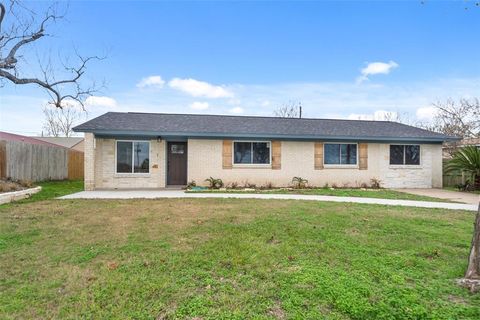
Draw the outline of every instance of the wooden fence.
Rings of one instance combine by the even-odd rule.
[[[2,178],[6,177],[6,164],[7,166],[6,159],[6,141],[1,141],[0,139],[0,178]]]
[[[68,150],[68,179],[71,180],[76,180],[83,179],[84,177],[84,153],[79,151],[72,150]]]
[[[454,187],[460,184],[464,184],[466,182],[467,178],[465,175],[460,172],[446,172],[446,167],[447,161],[444,160],[443,165],[443,186],[446,187]]]
[[[9,178],[17,180],[42,181],[47,180],[79,179],[83,179],[83,153],[60,147],[33,144],[17,141],[0,141],[0,178]]]

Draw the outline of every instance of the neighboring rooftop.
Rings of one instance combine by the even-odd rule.
[[[321,139],[344,140],[353,139],[388,141],[426,141],[439,142],[449,140],[457,140],[456,136],[452,137],[396,122],[382,121],[351,120],[267,117],[249,116],[206,115],[188,114],[146,113],[131,113],[109,112],[75,127],[73,131],[82,132],[92,132],[98,135],[132,135],[155,136],[200,137],[276,138],[295,139]]]
[[[76,145],[84,140],[84,138],[82,137],[31,137],[33,138],[44,141],[67,148],[72,148]]]
[[[32,144],[45,145],[55,147],[59,147],[61,146],[45,141],[44,141],[31,137],[20,135],[0,131],[0,140],[13,141],[18,141]]]

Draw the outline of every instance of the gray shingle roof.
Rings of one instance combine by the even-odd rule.
[[[330,139],[334,140],[345,139],[404,141],[429,141],[438,142],[455,139],[456,138],[399,123],[386,121],[344,120],[329,119],[289,118],[245,116],[179,114],[153,113],[129,113],[109,112],[73,128],[78,132],[93,132],[100,135],[129,135],[158,136],[209,137],[236,137],[241,138],[252,137],[302,139]]]

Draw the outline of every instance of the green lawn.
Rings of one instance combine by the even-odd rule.
[[[416,319],[480,319],[480,294],[474,295],[454,283],[465,271],[474,215],[470,212],[324,202],[233,199],[181,199],[137,200],[47,200],[0,207],[0,319],[68,318],[107,319]]]
[[[323,188],[319,188],[315,189],[285,189],[265,190],[247,191],[227,189],[226,191],[215,190],[187,191],[188,192],[194,192],[209,193],[213,192],[222,193],[253,193],[288,194],[322,195],[333,196],[358,197],[390,199],[407,200],[426,201],[441,202],[453,202],[448,200],[418,195],[411,194],[394,190],[386,189],[361,189],[341,188],[337,189]]]

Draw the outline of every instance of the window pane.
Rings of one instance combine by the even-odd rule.
[[[401,165],[405,163],[403,161],[404,157],[404,145],[390,145],[390,164],[393,165]]]
[[[127,142],[117,141],[117,172],[120,173],[131,173],[132,171],[132,144],[131,142]]]
[[[234,163],[242,164],[243,163],[252,163],[251,144],[250,142],[234,142]]]
[[[185,145],[183,144],[171,144],[171,153],[174,154],[184,154],[185,150]]]
[[[270,148],[269,143],[263,142],[255,142],[257,143],[253,143],[253,163],[258,164],[269,164],[270,162]]]
[[[405,148],[405,164],[410,165],[419,165],[420,163],[420,146],[418,145],[406,145]]]
[[[341,144],[341,164],[356,164],[357,162],[357,145],[355,144]]]
[[[137,173],[148,173],[149,171],[149,143],[147,142],[135,142],[133,143],[134,149],[134,172]]]
[[[340,144],[325,144],[324,147],[324,163],[327,164],[340,164]]]

